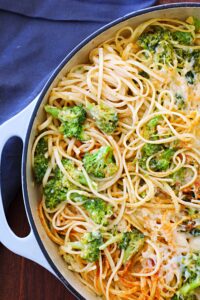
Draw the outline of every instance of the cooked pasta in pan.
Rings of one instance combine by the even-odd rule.
[[[44,107],[46,118],[38,127],[38,133],[32,149],[32,164],[36,183],[41,185],[42,196],[39,205],[39,216],[49,238],[56,243],[67,267],[77,274],[81,282],[104,299],[162,300],[167,299],[200,299],[198,288],[200,284],[200,49],[200,20],[190,16],[186,21],[171,19],[152,19],[133,28],[128,26],[121,29],[114,36],[91,51],[86,63],[74,66],[51,91],[48,102]]]

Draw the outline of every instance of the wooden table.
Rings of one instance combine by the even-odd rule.
[[[7,250],[4,246],[0,245],[0,300],[76,300],[57,279],[46,270],[34,263],[16,255]],[[21,193],[19,193],[17,199],[11,205],[8,212],[8,219],[10,225],[19,236],[26,236],[29,231],[29,227],[25,215]],[[181,2],[185,1],[161,0],[157,2],[157,4]],[[195,0],[186,2],[200,2]]]

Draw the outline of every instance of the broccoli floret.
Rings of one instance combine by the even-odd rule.
[[[166,42],[159,42],[161,43],[157,46],[155,56],[154,56],[156,61],[159,63],[166,64],[168,65],[173,63],[174,55],[174,51],[173,47],[170,43]]]
[[[35,150],[34,159],[34,169],[33,167],[35,179],[37,183],[41,183],[48,167],[48,158],[45,157],[45,154],[48,150],[48,144],[45,138],[41,138],[38,143]]]
[[[46,112],[50,114],[55,118],[59,119],[61,122],[61,124],[59,128],[60,132],[66,137],[70,138],[74,137],[80,140],[84,139],[83,128],[83,124],[86,118],[86,112],[82,106],[65,107],[61,109],[58,108],[53,106],[47,105],[45,107]]]
[[[172,36],[173,40],[177,41],[180,44],[187,45],[191,45],[193,42],[193,37],[191,33],[187,32],[176,31],[172,33]]]
[[[45,203],[47,208],[54,209],[57,205],[66,200],[66,197],[68,190],[76,188],[72,183],[68,181],[68,180],[60,170],[58,167],[56,167],[53,174],[53,177],[48,181],[44,187],[44,189]],[[65,161],[66,160],[62,160],[63,165]]]
[[[175,152],[175,150],[170,148],[166,149],[163,146],[155,144],[145,144],[142,149],[142,157],[139,162],[140,166],[145,170],[146,170],[146,162],[149,156],[158,153],[155,157],[151,159],[149,164],[151,169],[154,171],[164,171],[168,169],[170,165],[171,161],[172,158]],[[159,153],[158,152],[163,149],[163,151]]]
[[[145,32],[139,37],[138,42],[141,47],[150,51],[153,55],[153,59],[157,62],[162,64],[166,64],[168,65],[173,63],[174,58],[174,54],[176,51],[176,53],[180,52],[182,54],[188,52],[189,54],[189,52],[182,49],[176,49],[173,44],[179,43],[177,44],[191,45],[193,42],[193,37],[191,33],[187,32],[183,32],[179,31],[171,32],[162,28],[157,26],[157,27],[150,28],[148,32]],[[181,54],[179,65],[179,67],[183,67],[185,62]]]
[[[183,257],[182,262],[182,284],[173,299],[178,299],[182,300],[189,299],[194,299],[196,298],[187,298],[192,296],[194,297],[194,293],[197,288],[200,287],[200,252],[192,252],[194,253],[190,253]]]
[[[147,157],[148,157],[156,153],[162,149],[162,146],[157,144],[147,144],[149,143],[145,144],[142,148],[142,154]]]
[[[147,126],[149,130],[153,130],[153,131],[155,130],[157,125],[159,124],[162,119],[163,119],[161,115],[158,115],[154,117],[147,123]]]
[[[157,127],[163,119],[161,115],[158,115],[154,117],[150,120],[149,120],[144,128],[144,133],[143,133],[145,138],[147,139],[156,140],[157,138]]]
[[[108,225],[108,218],[113,214],[112,207],[112,206],[108,204],[104,201],[101,199],[97,198],[95,199],[89,199],[84,203],[84,207],[89,214],[90,217],[95,223],[104,225],[104,226]]]
[[[195,50],[191,51],[191,50],[176,49],[176,52],[178,56],[178,64],[179,68],[183,68],[185,64],[185,62],[188,62],[192,64],[192,69],[194,74],[192,76],[198,73],[200,73],[200,52],[199,50]]]
[[[62,160],[63,165],[66,170],[69,174],[75,181],[80,183],[81,184],[85,186],[87,186],[87,182],[85,177],[82,171],[75,167],[75,165],[73,161],[68,159],[63,159],[65,160]]]
[[[175,95],[175,104],[177,105],[178,109],[184,109],[186,107],[186,103],[185,100],[182,95],[181,95],[177,93]]]
[[[80,250],[81,252],[80,257],[81,255],[81,258],[88,261],[89,262],[94,262],[98,260],[100,252],[99,247],[102,245],[103,241],[102,237],[100,232],[92,232],[88,233],[85,233],[82,237],[80,241],[72,242],[68,242],[67,245],[62,247],[65,252],[65,248],[71,249],[74,250]]]
[[[72,160],[67,159],[63,159],[65,160],[62,160],[63,165],[66,170],[73,179],[77,182],[85,186],[89,186],[88,185],[87,181],[82,171],[77,168]],[[91,184],[95,190],[96,188],[97,190],[97,183],[93,182],[95,181],[90,180]]]
[[[66,200],[66,195],[69,190],[77,189],[77,186],[69,181],[66,176],[62,173],[58,167],[56,167],[54,171],[53,178],[50,179],[47,183],[44,188],[45,202],[47,207],[52,209],[53,208],[54,208],[60,203],[65,200]],[[86,186],[88,185],[84,175],[81,170],[79,170],[75,166],[74,162],[70,160],[66,159],[62,159],[62,163],[64,167],[69,174],[74,180],[74,181]],[[88,198],[83,195],[76,193],[72,193],[71,197],[70,195],[72,201],[78,202],[82,202],[88,200],[86,199]],[[95,190],[96,188],[97,190],[97,185],[94,181],[90,181]]]
[[[185,75],[185,76],[187,80],[188,84],[192,84],[190,85],[194,84],[195,80],[195,75],[193,71],[188,71]]]
[[[83,203],[83,206],[88,213],[90,217],[95,223],[100,224],[105,226],[108,225],[108,218],[112,216],[113,212],[112,210],[112,206],[106,203],[106,202],[99,198],[94,198],[94,199],[86,197],[85,195],[82,195],[78,193],[72,193],[70,196],[71,200],[75,202]]]
[[[68,191],[68,190],[77,189],[76,185],[75,185],[69,181],[66,177],[60,170],[57,166],[54,171],[53,177],[48,181],[44,188],[45,202],[46,206],[51,209],[55,208],[57,205],[66,200],[66,195]],[[66,170],[75,181],[84,185],[88,184],[82,172],[80,171],[75,167],[73,162],[67,159],[63,159],[62,162],[63,165]],[[77,202],[77,197],[76,193],[72,193],[72,200],[76,199]]]
[[[161,149],[162,151],[162,147],[161,145],[153,144],[147,144],[149,143],[145,144],[142,148],[142,157],[139,161],[139,165],[143,168],[142,169],[146,170],[146,162],[148,158],[148,157],[160,151]]]
[[[83,161],[84,166],[88,174],[92,174],[94,176],[98,178],[103,178],[112,176],[117,170],[117,167],[114,161],[113,152],[112,148],[109,146],[102,146],[100,149],[93,153],[88,153],[84,156]]]
[[[166,171],[169,167],[171,163],[171,160],[175,152],[174,149],[168,148],[170,149],[166,149],[155,158],[153,158],[150,162],[150,167],[155,171]]]
[[[116,128],[117,126],[118,121],[118,117],[117,113],[114,108],[110,107],[102,102],[98,105],[92,104],[87,105],[89,106],[87,107],[95,121],[99,129],[108,134],[112,134]]]
[[[159,159],[161,160],[156,161],[158,160],[152,160],[150,164],[152,169],[155,171],[164,171],[168,169],[169,167],[169,161],[165,159]]]
[[[118,243],[118,247],[121,249],[124,249],[124,253],[123,264],[127,264],[125,263],[133,257],[137,252],[141,250],[141,249],[144,245],[145,239],[144,235],[138,230],[136,229],[131,230],[133,231],[128,232],[120,233],[112,237],[105,243],[99,248],[102,250],[106,248],[106,247],[114,243]]]
[[[65,200],[66,200],[66,195],[68,191],[67,187],[64,186],[61,177],[59,180],[56,176],[48,181],[44,188],[45,203],[47,208],[53,209],[59,204]]]
[[[173,149],[168,149],[164,150],[158,157],[158,160],[156,161],[155,170],[156,171],[164,171],[168,169],[170,165],[171,161],[172,158],[175,152]]]
[[[141,35],[138,40],[139,45],[144,49],[151,50],[149,51],[154,51],[161,41],[168,41],[172,38],[171,37],[170,31],[166,30],[164,30],[160,27],[156,27],[154,30],[154,32],[146,32]]]
[[[142,248],[144,244],[144,235],[139,231],[135,229],[134,231],[128,232],[123,233],[123,236],[121,241],[119,245],[119,248],[125,250],[124,254],[123,263],[125,263]]]

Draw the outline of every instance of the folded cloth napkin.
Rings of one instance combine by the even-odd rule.
[[[1,56],[0,61],[0,125],[30,103],[41,89],[50,74],[54,69],[70,50],[88,35],[108,22],[114,19],[136,10],[144,8],[155,4],[155,0],[58,0],[47,0],[43,1],[37,0],[22,0],[18,1],[14,0],[0,0],[0,26],[1,30],[0,49]],[[20,153],[11,141],[7,150],[6,149],[3,161],[1,167],[1,183],[4,197],[7,203],[16,195],[20,182],[19,169]]]

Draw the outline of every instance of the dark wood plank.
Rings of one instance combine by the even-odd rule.
[[[65,300],[76,300],[57,279],[47,271],[33,262],[27,260],[12,253],[0,244],[0,299],[3,300]],[[24,211],[22,198],[20,194],[19,194],[18,198],[13,202],[8,212],[8,217],[10,225],[15,231],[15,232],[21,236],[25,236],[29,230]],[[189,0],[185,1],[181,0],[160,0],[156,3],[159,4],[181,2],[200,2],[197,0]]]

